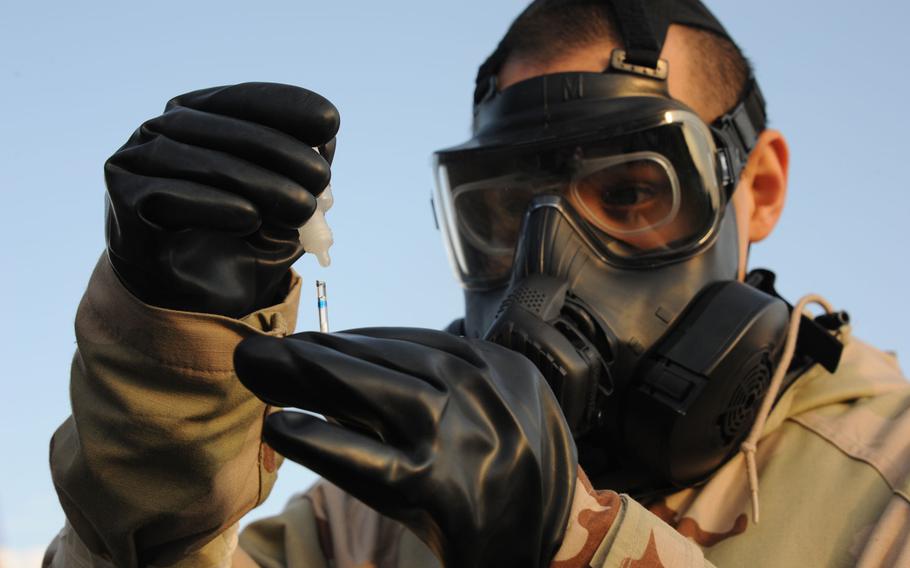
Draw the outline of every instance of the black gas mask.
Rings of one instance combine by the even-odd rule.
[[[654,21],[628,15],[644,6],[639,1],[611,1],[620,25],[626,49],[616,49],[604,73],[573,72],[539,76],[498,91],[494,76],[504,56],[502,45],[481,69],[475,101],[474,137],[468,142],[436,153],[436,214],[456,274],[466,288],[466,315],[461,332],[518,350],[534,362],[553,388],[578,444],[581,463],[591,477],[619,490],[641,493],[659,488],[687,486],[704,480],[734,454],[751,427],[786,338],[789,311],[786,302],[737,280],[739,266],[738,237],[731,196],[749,153],[765,124],[764,103],[757,85],[751,78],[738,106],[709,126],[667,92],[668,64],[658,56],[669,22],[684,23],[727,34],[699,2],[670,3]]]

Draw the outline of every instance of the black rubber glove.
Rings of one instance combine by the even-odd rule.
[[[334,425],[307,414],[284,411],[267,417],[264,438],[278,452],[320,474],[382,514],[406,524],[449,567],[546,567],[560,545],[573,497],[577,463],[574,443],[558,404],[537,368],[525,357],[486,341],[464,339],[438,331],[402,328],[368,328],[333,334],[303,333],[284,339],[254,336],[241,343],[235,352],[235,365],[241,381],[264,401],[277,406],[292,406],[326,415],[340,422]]]
[[[290,267],[304,252],[296,231],[316,210],[316,198],[330,181],[330,165],[340,118],[335,107],[322,96],[295,86],[267,83],[248,83],[195,91],[171,99],[162,115],[144,123],[104,165],[108,190],[106,235],[110,259],[123,284],[145,303],[169,308],[239,317],[281,300],[287,289]],[[321,155],[311,148],[321,147]]]

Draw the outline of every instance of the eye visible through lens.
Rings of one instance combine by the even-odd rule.
[[[663,164],[651,159],[639,159],[610,165],[590,173],[577,176],[572,182],[570,199],[587,221],[602,231],[618,238],[653,229],[669,221],[678,209],[678,193],[670,176]]]

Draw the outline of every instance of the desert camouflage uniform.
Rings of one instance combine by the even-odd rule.
[[[73,415],[56,431],[51,444],[51,473],[68,521],[47,551],[45,566],[253,566],[303,568],[391,568],[439,566],[426,547],[399,523],[386,519],[324,480],[289,502],[281,515],[252,523],[237,539],[237,521],[269,494],[280,459],[260,441],[261,421],[268,409],[243,389],[232,372],[232,351],[240,339],[255,334],[285,335],[293,328],[299,293],[298,278],[285,302],[238,320],[219,316],[183,313],[145,306],[129,295],[102,257],[76,316],[78,350],[73,362],[71,388]],[[772,412],[758,449],[762,523],[753,524],[743,458],[733,458],[705,484],[645,505],[611,491],[594,491],[581,470],[568,527],[552,567],[653,566],[910,566],[910,388],[892,357],[847,336],[843,360],[835,376],[816,366],[790,388]]]

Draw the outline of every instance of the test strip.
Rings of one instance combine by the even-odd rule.
[[[329,328],[327,310],[326,285],[324,281],[316,280],[317,296],[317,300],[319,323],[319,331],[323,333],[329,333]]]

